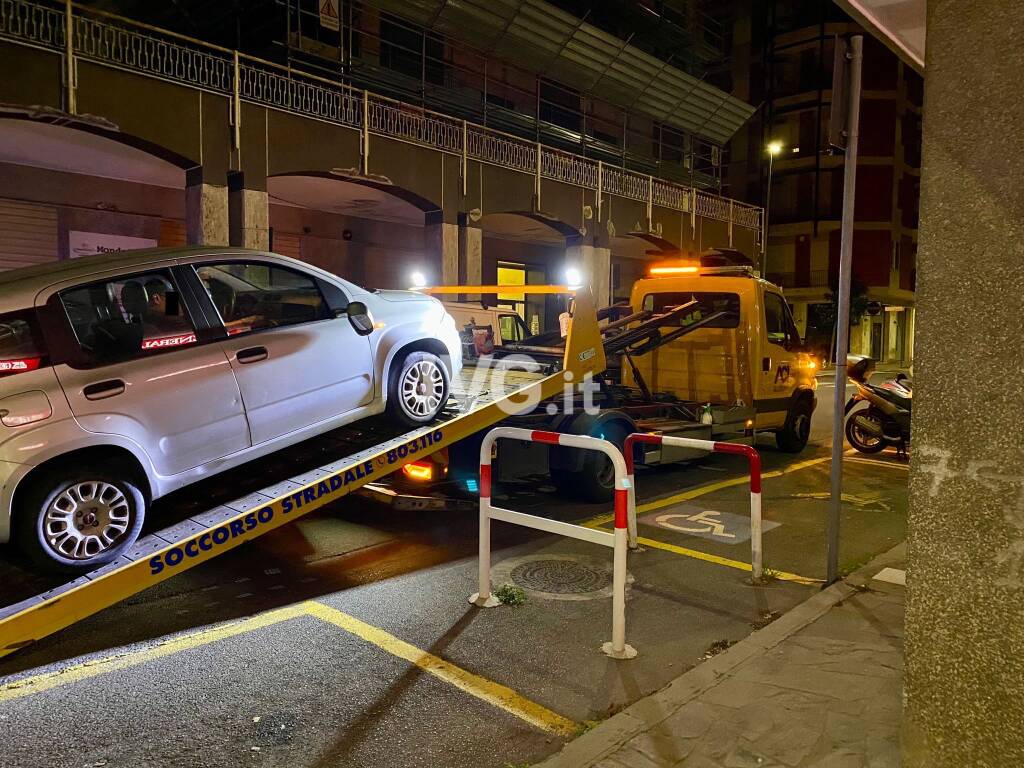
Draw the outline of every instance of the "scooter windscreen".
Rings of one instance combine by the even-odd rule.
[[[875,361],[869,357],[857,355],[848,355],[846,369],[848,378],[859,383],[867,383],[875,368]]]

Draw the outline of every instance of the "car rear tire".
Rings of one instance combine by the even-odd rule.
[[[433,422],[447,403],[450,387],[448,372],[443,362],[437,355],[423,351],[414,351],[394,363],[391,368],[386,409],[390,418],[401,426],[415,428]]]
[[[806,446],[809,438],[811,419],[813,411],[811,402],[805,398],[796,402],[788,413],[785,424],[776,434],[776,440],[777,446],[781,451],[789,453],[800,453]]]
[[[134,544],[141,532],[146,510],[145,496],[135,482],[108,468],[84,466],[46,472],[32,481],[19,505],[15,533],[20,549],[39,569],[54,573],[70,574],[87,572],[113,561]]]

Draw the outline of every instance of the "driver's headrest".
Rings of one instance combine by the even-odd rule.
[[[128,282],[123,286],[121,294],[121,301],[123,309],[126,313],[134,318],[139,318],[144,315],[148,302],[145,290],[141,284],[137,282]]]

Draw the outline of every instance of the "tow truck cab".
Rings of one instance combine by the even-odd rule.
[[[731,266],[711,267],[679,262],[652,266],[649,277],[635,282],[630,298],[631,312],[658,311],[696,301],[694,309],[676,321],[681,328],[718,315],[696,329],[633,360],[636,370],[652,392],[666,393],[682,401],[728,405],[740,402],[755,409],[755,429],[780,433],[780,448],[801,450],[816,401],[816,362],[802,350],[800,337],[780,288],[754,276],[749,268]],[[623,366],[622,379],[627,386],[639,386],[631,366]]]

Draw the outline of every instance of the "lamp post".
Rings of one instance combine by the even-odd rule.
[[[762,242],[762,277],[767,278],[767,241],[769,229],[770,202],[771,196],[773,165],[774,157],[778,155],[782,151],[783,145],[780,141],[774,140],[765,145],[769,160],[767,186],[764,217],[765,217],[764,232]]]

